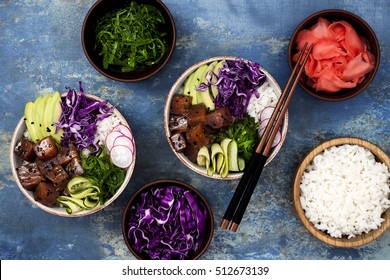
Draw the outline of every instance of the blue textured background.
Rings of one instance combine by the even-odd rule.
[[[82,50],[80,38],[82,22],[94,0],[1,0],[0,5],[0,110],[1,114],[0,131],[0,250],[0,259],[135,259],[124,243],[121,231],[122,211],[129,198],[140,186],[153,180],[166,178],[182,180],[198,188],[209,201],[214,213],[216,230],[211,244],[203,259],[390,259],[390,231],[387,232],[376,241],[364,246],[352,249],[336,248],[320,242],[307,231],[298,219],[293,208],[291,189],[294,172],[303,156],[312,148],[324,140],[339,136],[359,137],[374,142],[389,154],[390,110],[389,112],[390,0],[335,1],[275,0],[254,1],[164,0],[174,16],[177,28],[177,44],[172,59],[162,71],[147,81],[129,84],[112,81],[99,74],[87,61]],[[315,99],[298,88],[289,109],[289,125],[287,137],[279,154],[265,169],[238,232],[234,234],[220,229],[218,225],[238,182],[211,180],[190,171],[175,157],[166,140],[163,127],[163,111],[166,96],[175,79],[188,67],[205,58],[223,55],[238,56],[258,62],[273,75],[283,88],[288,77],[287,48],[292,31],[304,18],[317,11],[330,8],[346,9],[363,17],[374,29],[380,42],[382,54],[380,69],[372,85],[361,95],[339,103],[329,103]],[[84,89],[88,92],[107,99],[122,112],[134,132],[137,146],[137,160],[133,176],[127,188],[115,202],[101,212],[82,218],[62,218],[48,214],[33,206],[23,195],[13,181],[9,165],[9,145],[14,127],[22,116],[25,103],[49,91],[65,91],[65,86],[77,88],[79,79],[83,81]]]

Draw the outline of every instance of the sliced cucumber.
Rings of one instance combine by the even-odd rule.
[[[58,202],[66,207],[66,212],[69,214],[76,213],[81,211],[85,209],[84,205],[83,200],[74,198],[67,196],[59,196],[57,199]]]
[[[79,212],[83,210],[88,210],[93,208],[99,205],[100,197],[100,188],[94,185],[86,178],[78,176],[68,182],[67,187],[70,196],[59,196],[57,199],[58,202],[66,207],[66,213],[70,214]]]
[[[211,164],[213,175],[216,171],[218,174],[220,170],[223,162],[223,152],[221,147],[218,143],[214,143],[211,147]],[[219,163],[218,162],[217,158],[219,157],[217,156],[221,156],[221,159]]]
[[[221,141],[221,147],[223,152],[224,158],[225,164],[224,162],[223,168],[221,168],[220,174],[222,178],[228,177],[227,176],[229,172],[229,162],[228,151],[228,147],[232,140],[232,139],[227,138]]]
[[[232,140],[229,144],[227,148],[227,150],[229,170],[230,171],[238,172],[239,171],[238,160],[238,147],[236,141]]]

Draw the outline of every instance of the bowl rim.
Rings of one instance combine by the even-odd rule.
[[[355,19],[353,23],[349,22],[354,26],[358,25],[355,23],[357,22],[367,30],[374,39],[370,44],[378,53],[377,57],[375,57],[376,61],[374,68],[365,78],[365,85],[359,89],[352,93],[342,93],[342,95],[321,93],[320,94],[316,92],[310,87],[300,80],[299,83],[300,87],[307,93],[312,96],[323,101],[335,102],[342,101],[349,99],[358,95],[364,91],[373,81],[380,66],[381,56],[381,50],[380,46],[379,41],[373,29],[363,18],[356,14],[352,12],[346,10],[338,9],[325,9],[316,12],[304,18],[294,29],[289,41],[288,48],[288,64],[291,72],[294,66],[292,60],[292,56],[295,49],[295,44],[296,38],[299,32],[306,26],[310,24],[318,18],[322,16],[327,17],[347,17]],[[357,89],[355,88],[350,90]]]
[[[304,157],[295,172],[292,187],[292,194],[294,207],[298,217],[306,229],[316,238],[330,245],[338,247],[354,247],[361,246],[373,241],[382,235],[390,226],[390,207],[381,215],[385,215],[386,219],[376,230],[372,230],[367,233],[363,233],[360,235],[349,239],[345,237],[339,238],[335,238],[326,233],[315,228],[306,216],[300,202],[300,186],[301,178],[307,166],[313,159],[317,155],[326,149],[334,146],[338,146],[346,144],[357,145],[367,149],[374,154],[377,162],[383,162],[390,171],[390,158],[381,148],[369,141],[355,137],[338,137],[324,141],[313,148]]]
[[[125,83],[138,82],[149,79],[150,78],[159,72],[164,68],[171,58],[175,48],[177,37],[177,31],[175,22],[172,14],[166,5],[160,0],[152,0],[162,7],[162,9],[168,17],[170,22],[169,26],[171,26],[172,30],[172,39],[168,43],[168,47],[166,55],[165,53],[165,58],[158,63],[159,65],[155,69],[149,68],[154,70],[147,73],[149,74],[131,78],[123,78],[112,75],[107,72],[96,64],[91,57],[87,49],[85,39],[85,31],[87,22],[91,15],[94,11],[97,6],[107,0],[97,0],[90,8],[84,18],[81,30],[81,43],[83,51],[87,59],[92,66],[101,74],[108,78],[116,81]]]
[[[134,158],[133,162],[130,166],[126,171],[126,175],[124,181],[121,186],[113,196],[103,204],[89,210],[84,210],[75,213],[69,214],[66,212],[64,207],[49,207],[38,202],[34,200],[33,195],[30,194],[34,193],[25,189],[21,184],[16,171],[17,165],[16,167],[14,159],[16,156],[14,151],[15,143],[19,139],[20,129],[25,126],[24,122],[24,118],[23,116],[18,122],[13,133],[10,144],[10,165],[14,182],[16,183],[20,190],[31,203],[41,209],[48,213],[63,217],[80,217],[90,215],[104,209],[105,208],[116,200],[124,190],[127,186],[132,176],[134,170],[136,159],[136,144],[134,139]],[[116,107],[109,103],[106,105],[114,108],[113,113],[120,119],[121,123],[127,126],[130,130],[133,133],[125,118],[123,116],[116,108]],[[100,101],[104,101],[103,99],[97,96],[90,94],[85,94],[86,98],[94,99]],[[65,97],[67,93],[62,93],[61,98]],[[60,212],[58,209],[64,210]]]
[[[185,182],[179,180],[173,179],[159,179],[147,183],[142,186],[133,193],[130,197],[123,210],[122,215],[121,224],[122,230],[122,234],[126,245],[130,251],[137,259],[141,260],[143,259],[132,247],[127,237],[127,228],[128,216],[131,207],[140,194],[154,186],[172,184],[180,186],[188,189],[195,193],[202,201],[206,207],[208,214],[210,227],[208,232],[209,234],[202,245],[198,253],[191,259],[194,260],[199,259],[207,250],[213,238],[215,229],[214,222],[214,217],[213,212],[209,203],[202,193],[197,189],[193,186]]]
[[[183,83],[185,79],[201,65],[215,61],[222,60],[231,60],[242,59],[247,62],[251,60],[236,56],[217,56],[204,59],[192,65],[183,72],[175,81],[171,87],[168,93],[165,104],[164,109],[164,127],[166,138],[171,149],[174,153],[184,165],[199,174],[209,178],[223,180],[235,180],[241,178],[244,172],[239,172],[229,173],[227,177],[223,178],[218,174],[208,175],[205,168],[193,163],[182,153],[178,153],[174,148],[170,140],[169,121],[170,102],[173,96],[177,91]],[[274,148],[273,148],[272,152],[268,158],[265,165],[268,165],[275,157],[280,150],[286,138],[288,127],[289,114],[287,109],[284,118],[281,139],[280,143]],[[274,85],[276,90],[281,94],[282,92],[281,87],[273,76],[266,70],[260,66],[262,72],[266,73],[266,78],[270,80]],[[278,97],[280,98],[280,94]]]

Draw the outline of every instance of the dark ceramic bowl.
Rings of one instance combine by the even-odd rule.
[[[152,66],[144,70],[128,72],[121,72],[110,67],[104,70],[103,63],[103,58],[99,54],[100,50],[95,47],[96,26],[98,21],[103,17],[112,12],[129,6],[132,1],[124,0],[98,0],[90,9],[86,15],[82,26],[81,39],[83,50],[88,60],[96,70],[105,76],[111,79],[122,82],[135,82],[147,79],[149,78],[161,70],[168,62],[173,52],[176,42],[176,29],[173,17],[167,7],[159,0],[134,0],[140,4],[147,4],[156,7],[162,14],[165,20],[165,30],[167,33],[167,40],[168,48],[165,54],[159,62]]]
[[[147,184],[142,187],[132,195],[125,208],[122,218],[122,231],[125,242],[128,248],[137,259],[146,260],[152,259],[149,253],[144,250],[137,252],[132,241],[128,236],[128,234],[130,227],[129,223],[132,218],[134,218],[134,213],[135,205],[139,203],[142,196],[146,193],[150,193],[152,189],[159,188],[165,189],[173,186],[181,188],[184,191],[189,191],[196,199],[198,205],[203,204],[205,211],[205,220],[203,224],[204,228],[204,232],[202,236],[203,241],[199,242],[199,249],[190,252],[185,259],[191,259],[189,260],[197,259],[206,251],[212,239],[214,231],[214,223],[212,211],[208,203],[201,193],[193,187],[183,182],[175,180],[158,180]],[[149,221],[148,223],[158,227],[162,230],[166,230],[167,227],[164,222],[157,224],[155,218],[153,221]],[[199,240],[196,236],[192,236],[194,242]],[[174,211],[174,206],[179,204],[172,204],[172,208],[170,212]],[[148,238],[153,237],[147,233],[145,234]],[[192,205],[188,205],[192,210]],[[165,195],[165,202],[167,198]],[[157,246],[160,247],[161,243]],[[187,200],[184,200],[187,204]],[[153,213],[150,215],[154,216]],[[176,259],[172,257],[171,259]]]
[[[352,26],[363,39],[366,43],[370,52],[372,53],[375,58],[375,65],[372,71],[366,75],[363,81],[354,88],[341,90],[335,93],[317,92],[307,84],[307,76],[303,74],[299,84],[304,91],[313,96],[322,100],[329,101],[339,101],[347,99],[357,95],[366,89],[374,79],[380,64],[380,47],[379,42],[372,28],[360,17],[350,12],[342,10],[332,9],[317,12],[304,19],[297,27],[293,33],[288,48],[288,62],[291,71],[295,65],[292,59],[293,55],[298,52],[296,42],[298,34],[302,30],[307,29],[316,24],[319,18],[322,17],[332,22],[336,21],[343,20],[351,24]]]

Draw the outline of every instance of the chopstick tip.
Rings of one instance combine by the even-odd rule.
[[[236,232],[238,227],[238,224],[233,222],[230,226],[229,229],[230,230],[233,232]]]
[[[225,219],[223,219],[220,225],[221,228],[226,229],[227,229],[229,225],[229,221]]]

